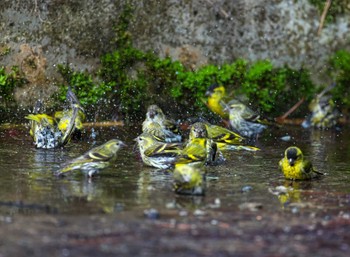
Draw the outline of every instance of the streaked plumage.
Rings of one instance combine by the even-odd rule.
[[[213,84],[208,88],[206,92],[206,96],[208,97],[207,101],[207,105],[209,109],[220,116],[225,119],[229,119],[229,111],[227,107],[231,105],[232,104],[242,104],[244,108],[243,109],[241,113],[241,116],[246,120],[251,121],[255,121],[259,120],[260,117],[258,113],[254,112],[252,109],[240,102],[236,99],[227,95],[226,94],[225,86],[214,83],[216,84]]]
[[[70,87],[69,86],[67,93],[67,97],[66,97],[69,103],[69,108],[66,109],[62,111],[59,111],[55,112],[55,119],[58,120],[58,127],[60,131],[64,134],[67,129],[74,111],[76,109],[77,109],[77,113],[74,126],[75,126],[75,130],[77,130],[81,131],[83,128],[83,122],[85,121],[86,117],[84,111],[84,110],[80,104],[80,103],[73,91],[72,91]]]
[[[174,191],[179,194],[200,195],[204,195],[205,193],[205,177],[204,173],[200,168],[192,166],[193,165],[176,165],[173,174],[174,187]]]
[[[283,173],[285,178],[293,180],[306,180],[314,178],[319,176],[323,174],[315,170],[311,162],[305,159],[302,152],[298,147],[293,146],[286,149],[284,154],[284,158],[279,161],[279,166]]]
[[[336,107],[334,102],[331,97],[331,95],[325,95],[329,90],[335,87],[335,83],[326,88],[319,94],[313,99],[309,105],[309,109],[311,113],[304,121],[301,125],[305,128],[314,127],[312,128],[325,129],[332,128],[337,125],[340,114]]]
[[[39,100],[34,109],[34,113],[28,115],[24,117],[30,121],[30,134],[32,137],[37,148],[42,148],[47,149],[59,147],[66,145],[69,141],[76,126],[76,125],[81,126],[77,121],[78,114],[81,107],[75,102],[76,97],[72,91],[68,90],[67,94],[67,98],[71,103],[71,108],[63,115],[58,123],[56,119],[46,114],[40,113],[42,104]]]
[[[30,121],[30,134],[34,141],[35,147],[40,148],[49,149],[58,147],[62,144],[62,140],[63,134],[57,129],[55,120],[50,116],[46,114],[30,114],[24,117]]]
[[[112,139],[102,145],[93,148],[81,156],[74,159],[68,162],[59,170],[56,173],[58,176],[67,174],[68,173],[79,170],[86,174],[90,177],[98,171],[111,165],[111,164],[116,158],[117,153],[125,144],[121,141],[117,139]]]
[[[158,141],[155,137],[148,133],[143,133],[136,138],[136,139],[143,162],[147,165],[153,167],[161,169],[167,169],[173,166],[173,164],[180,151],[181,144],[175,143],[165,143]]]
[[[212,139],[208,138],[208,133],[205,124],[201,122],[197,122],[192,125],[190,131],[189,138],[183,149],[179,158],[177,159],[176,164],[190,164],[196,166],[202,166],[205,164],[213,164],[216,160],[220,153],[216,143]]]
[[[208,131],[208,137],[216,142],[216,143],[218,147],[221,151],[232,150],[240,150],[255,151],[260,150],[259,148],[252,146],[246,145],[245,141],[247,140],[238,134],[230,130],[220,126],[207,123],[205,123],[207,131]]]
[[[259,123],[246,120],[242,117],[242,112],[243,114],[246,108],[245,105],[244,105],[239,102],[236,102],[228,106],[229,112],[230,124],[232,129],[241,135],[245,137],[252,138],[263,132],[267,127],[268,126]]]
[[[166,132],[160,124],[156,122],[149,122],[144,128],[143,132],[146,133],[150,134],[157,140],[161,142],[166,142]]]
[[[164,134],[165,138],[165,142],[181,142],[182,138],[179,132],[177,124],[172,120],[166,118],[166,117],[162,110],[156,105],[150,105],[147,110],[146,117],[142,125],[142,131],[144,132],[148,132],[153,129],[154,123],[159,123],[163,131],[162,133]]]
[[[46,114],[30,114],[24,117],[30,121],[30,134],[33,138],[35,144],[37,148],[41,148],[48,149],[55,148],[63,146],[68,143],[69,140],[74,129],[74,119],[77,114],[74,110],[72,116],[67,128],[63,133],[58,129],[56,121],[50,116]]]

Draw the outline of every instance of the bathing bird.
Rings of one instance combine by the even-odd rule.
[[[100,170],[105,168],[111,165],[113,161],[115,161],[118,152],[125,144],[121,140],[117,139],[112,139],[102,145],[93,148],[87,152],[80,156],[76,158],[65,163],[62,168],[55,172],[56,175],[59,176],[65,175],[74,171],[78,171],[78,170],[91,177]]]
[[[181,153],[175,163],[175,166],[178,165],[190,164],[191,165],[200,167],[204,165],[213,164],[217,159],[221,153],[216,144],[214,140],[208,138],[208,133],[205,124],[202,122],[195,122],[191,127],[189,136],[188,140],[185,144]]]
[[[295,146],[291,146],[286,149],[284,153],[284,157],[279,161],[279,166],[283,173],[285,178],[293,180],[307,180],[321,176],[323,173],[316,171],[313,167],[312,163],[304,158],[303,154],[300,148]]]
[[[167,143],[159,141],[151,133],[144,132],[135,139],[137,143],[139,150],[143,163],[149,166],[154,167],[160,169],[167,169],[173,166],[173,164],[180,152],[181,144],[177,143]]]
[[[258,121],[254,122],[253,120],[248,120],[243,117],[243,115],[246,109],[245,105],[237,101],[235,101],[230,104],[227,109],[229,110],[229,118],[230,124],[232,129],[239,134],[244,137],[251,138],[253,138],[262,133],[267,127],[267,126],[258,122]]]
[[[144,132],[148,132],[154,130],[155,123],[158,123],[161,127],[162,132],[161,133],[165,136],[164,141],[168,143],[177,142],[181,142],[182,138],[179,131],[177,124],[172,120],[167,118],[161,108],[156,105],[150,105],[147,110],[146,117],[142,125],[142,131]]]
[[[192,165],[184,164],[186,165],[176,165],[173,174],[174,187],[174,191],[178,194],[200,195],[204,195],[205,193],[205,175],[201,168],[196,167]]]

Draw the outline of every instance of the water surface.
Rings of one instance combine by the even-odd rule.
[[[76,248],[76,236],[96,234],[96,228],[108,229],[97,234],[99,240],[88,256],[119,253],[129,257],[136,253],[141,256],[160,255],[173,256],[169,248],[180,249],[182,253],[194,256],[237,254],[256,256],[269,256],[274,253],[290,256],[303,250],[305,256],[314,254],[312,247],[319,244],[319,256],[346,256],[350,241],[350,225],[350,154],[349,143],[350,133],[344,129],[340,132],[328,131],[309,131],[296,127],[286,127],[274,130],[258,139],[257,145],[262,150],[258,152],[225,152],[226,161],[220,165],[207,167],[207,188],[205,197],[179,196],[172,191],[172,173],[145,167],[134,149],[134,140],[140,128],[94,128],[99,132],[95,141],[89,137],[92,128],[88,128],[83,140],[72,142],[67,148],[54,150],[36,149],[24,128],[14,127],[0,130],[0,220],[12,235],[16,242],[3,241],[2,254],[12,253],[25,256],[25,251],[31,250],[33,255],[41,256],[42,252],[33,249],[46,245],[48,251],[57,256],[63,255],[64,249],[68,249],[66,253],[82,254],[90,243],[80,242],[85,248]],[[103,143],[112,138],[122,139],[128,146],[119,152],[116,162],[91,179],[79,173],[60,178],[52,174],[63,163],[82,154],[97,145]],[[284,150],[291,145],[298,145],[318,170],[326,174],[321,180],[294,182],[285,180],[278,168],[278,162],[282,157]],[[42,228],[43,223],[53,221],[70,225],[58,233],[57,226]],[[155,208],[160,217],[154,220],[146,217],[143,211]],[[177,243],[162,242],[152,233],[153,229],[170,240],[177,238]],[[30,236],[30,232],[36,235],[46,234],[47,244]],[[191,236],[200,237],[205,237],[198,244],[208,243],[206,249],[199,247]],[[149,245],[149,252],[143,251],[145,238],[152,239]],[[253,249],[244,246],[249,242],[257,244],[256,240],[262,244]],[[321,231],[332,231],[335,235],[331,240]],[[153,245],[163,245],[163,250],[154,251]],[[285,142],[280,138],[289,134],[292,140]],[[117,236],[121,248],[113,248]],[[124,237],[119,238],[124,233],[128,234],[133,244]],[[303,246],[303,240],[311,240],[309,246]],[[282,185],[286,191],[283,195],[278,190]],[[66,235],[63,239],[52,239],[58,235]],[[287,241],[292,244],[278,248]],[[17,242],[27,242],[26,247]],[[106,251],[100,249],[105,243]],[[338,255],[329,255],[331,251]],[[321,242],[332,242],[325,245]],[[319,231],[313,229],[320,226]]]

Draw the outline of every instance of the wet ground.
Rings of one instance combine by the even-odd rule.
[[[226,162],[214,167],[207,167],[207,190],[205,197],[180,196],[173,193],[171,173],[156,170],[144,166],[133,150],[133,140],[140,128],[95,128],[98,133],[95,143],[89,136],[90,127],[84,141],[76,142],[69,147],[57,150],[42,150],[34,148],[31,141],[23,127],[0,128],[0,256],[193,256],[350,256],[350,133],[345,129],[341,132],[306,131],[298,127],[285,127],[265,134],[256,144],[263,150],[256,153],[244,152],[229,152],[225,154]],[[120,138],[128,144],[127,148],[121,151],[115,164],[92,179],[79,175],[57,178],[51,174],[63,162],[80,155],[95,145],[100,144],[111,138]],[[286,147],[297,144],[311,160],[319,171],[327,174],[320,180],[301,182],[286,181],[278,169],[278,162]],[[291,139],[288,143],[279,138],[290,134]],[[156,214],[144,215],[151,209],[156,209]]]

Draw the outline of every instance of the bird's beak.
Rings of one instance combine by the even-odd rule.
[[[295,162],[295,160],[291,158],[289,159],[288,160],[289,164],[292,166],[294,166]]]
[[[127,144],[123,142],[121,142],[120,145],[122,147],[127,147]]]
[[[205,96],[207,97],[211,95],[211,92],[210,91],[206,91]]]

